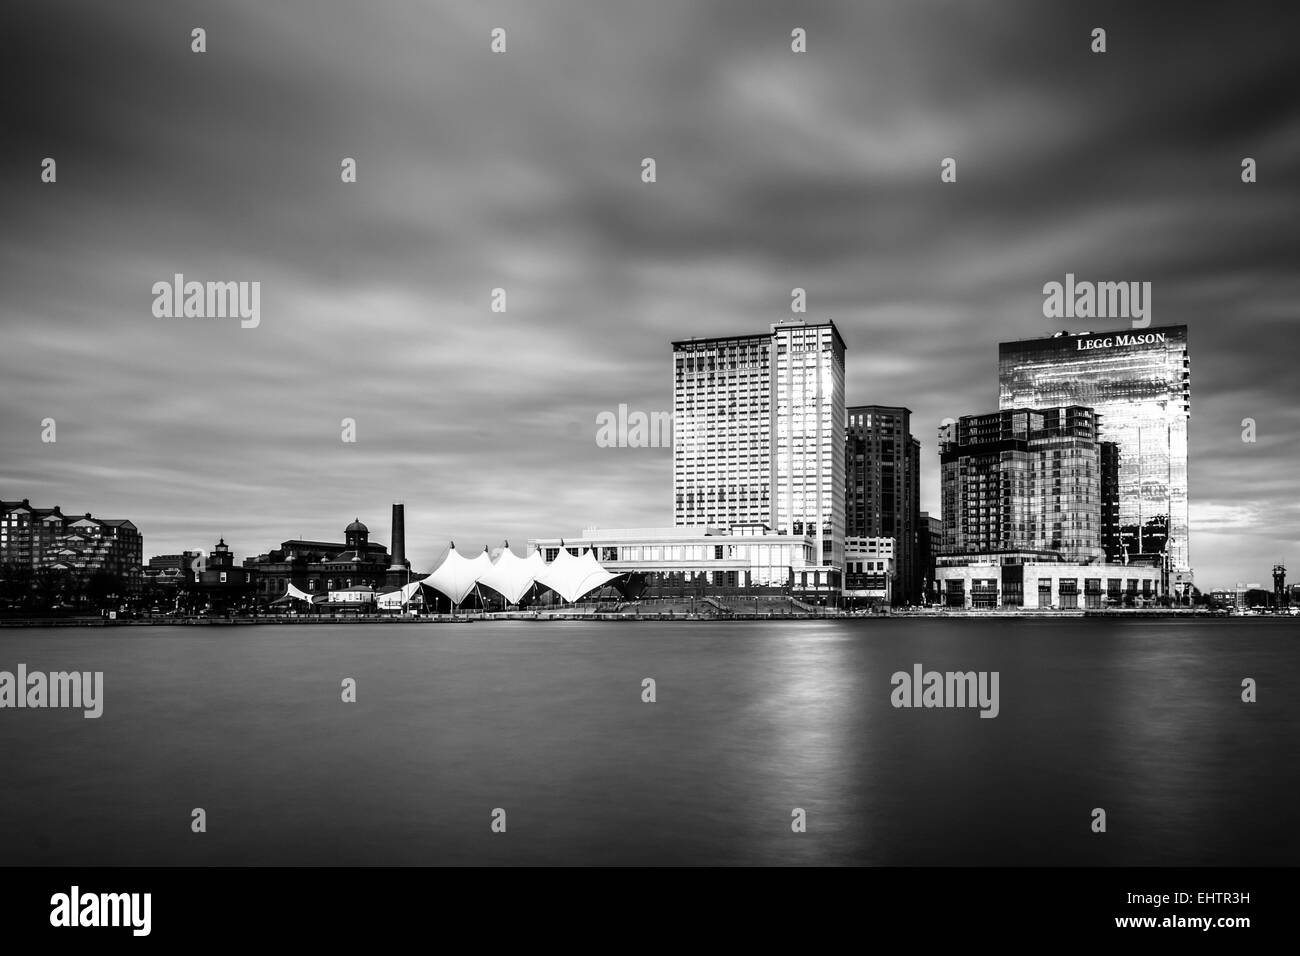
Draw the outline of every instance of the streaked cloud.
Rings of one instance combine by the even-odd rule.
[[[242,556],[291,536],[334,537],[357,514],[384,539],[390,500],[405,499],[412,558],[533,535],[571,534],[588,525],[647,526],[671,521],[669,452],[595,447],[595,415],[603,409],[670,407],[669,341],[689,335],[754,331],[787,314],[791,286],[808,288],[811,317],[835,319],[848,343],[849,401],[908,404],[924,447],[923,503],[938,512],[933,430],[940,419],[996,406],[996,342],[1054,331],[1041,312],[1041,284],[1065,274],[1153,282],[1156,323],[1191,326],[1193,559],[1202,586],[1259,578],[1300,539],[1291,481],[1300,463],[1293,341],[1299,253],[1300,104],[1287,82],[1296,15],[1283,4],[1182,4],[1175,15],[1116,3],[603,3],[235,2],[101,5],[52,1],[0,11],[6,126],[0,154],[0,313],[3,317],[0,495],[136,520],[149,554],[206,546],[223,533]],[[150,286],[173,275],[262,282],[262,325],[152,317]],[[1105,24],[1111,53],[1089,54],[1088,32]],[[487,52],[492,26],[510,31],[506,56]],[[37,182],[43,156],[58,158],[58,184]],[[1258,159],[1260,183],[1240,184],[1239,160]],[[792,27],[808,29],[809,54],[788,52]],[[188,51],[192,26],[208,28],[208,54]],[[958,184],[939,184],[939,160],[957,158]],[[639,182],[641,157],[659,160],[659,183]],[[59,443],[41,445],[39,421],[58,419]],[[338,182],[342,157],[358,159],[358,183]],[[506,287],[509,313],[488,312],[489,292]],[[338,441],[342,417],[358,420],[357,445]],[[1258,420],[1258,444],[1240,442],[1241,418]]]

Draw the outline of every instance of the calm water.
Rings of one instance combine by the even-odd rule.
[[[1300,824],[1300,649],[1294,624],[1268,621],[1100,622],[1077,620],[658,623],[480,622],[469,625],[197,628],[49,629],[0,632],[0,669],[105,671],[104,716],[88,721],[77,711],[0,709],[0,863],[101,865],[354,864],[1298,864]],[[894,709],[889,675],[919,662],[928,669],[1000,671],[1000,717],[979,720],[976,710]],[[1242,704],[1239,683],[1249,675],[1259,683],[1259,702]],[[208,811],[208,833],[189,832],[193,807]],[[1108,833],[1089,831],[1094,806],[1108,810]],[[358,681],[358,703],[339,701],[343,677]],[[641,702],[642,677],[657,680],[657,703]],[[808,832],[791,833],[793,807],[807,810]],[[490,813],[507,811],[507,834],[490,833]]]

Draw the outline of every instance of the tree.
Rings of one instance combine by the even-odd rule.
[[[68,600],[75,590],[71,575],[65,570],[48,567],[41,567],[35,572],[33,580],[33,604],[35,610],[45,612],[53,611]]]
[[[101,569],[92,573],[86,582],[85,595],[94,609],[101,610],[115,608],[120,602],[125,592],[124,582],[119,576],[108,571]]]
[[[30,605],[32,598],[33,574],[30,565],[21,565],[10,561],[0,566],[0,606],[18,608]]]
[[[178,585],[163,585],[154,580],[146,579],[137,603],[144,611],[150,611],[156,606],[162,611],[169,611],[174,608]]]

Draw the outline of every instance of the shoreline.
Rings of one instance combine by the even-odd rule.
[[[734,621],[881,621],[907,619],[999,620],[1012,619],[1188,619],[1288,621],[1294,616],[1282,614],[1235,615],[1188,609],[1091,609],[1006,611],[999,610],[919,609],[894,611],[886,614],[853,614],[843,613],[809,614],[738,613],[717,616],[666,612],[644,613],[612,612],[489,612],[485,614],[401,616],[363,615],[297,617],[165,618],[112,620],[98,617],[0,619],[0,629],[56,627],[87,627],[106,628],[168,626],[207,627],[257,626],[261,625],[318,626],[358,624],[424,625],[429,624],[468,624],[478,622],[513,621],[545,622],[560,621],[716,623]]]

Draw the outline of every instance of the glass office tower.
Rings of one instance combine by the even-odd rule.
[[[1078,404],[1092,407],[1098,414],[1100,437],[1118,446],[1119,532],[1118,559],[1128,563],[1162,565],[1170,572],[1171,589],[1191,585],[1187,466],[1190,383],[1187,327],[1181,326],[1107,332],[1060,333],[1044,338],[999,344],[1000,408],[1043,407]]]

